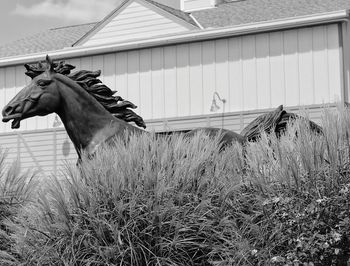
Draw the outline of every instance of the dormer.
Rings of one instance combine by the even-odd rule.
[[[190,12],[205,9],[214,8],[218,0],[152,0],[154,1],[167,6],[186,12]]]

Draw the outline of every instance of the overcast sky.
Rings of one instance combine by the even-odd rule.
[[[46,29],[70,25],[73,25],[98,21],[111,12],[123,0],[0,0],[0,45],[20,38],[29,35],[39,32]]]

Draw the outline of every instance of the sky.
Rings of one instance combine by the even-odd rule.
[[[17,40],[23,37],[34,34],[47,29],[65,26],[74,25],[99,21],[111,12],[123,0],[0,0],[0,45]]]

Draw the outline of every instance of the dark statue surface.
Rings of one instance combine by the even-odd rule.
[[[140,128],[146,128],[143,119],[130,109],[137,108],[134,104],[118,96],[114,96],[115,92],[108,88],[97,77],[101,75],[101,71],[89,71],[83,70],[70,73],[75,67],[64,62],[54,63],[47,55],[46,62],[30,65],[26,64],[26,75],[32,78],[31,83],[21,90],[2,110],[3,122],[12,121],[12,128],[19,128],[21,120],[35,116],[44,116],[55,112],[61,119],[70,138],[80,158],[82,150],[88,154],[93,154],[99,145],[114,137],[124,136],[126,132],[135,133],[142,133],[147,132]],[[221,144],[225,146],[236,141],[242,144],[247,141],[253,141],[260,137],[261,130],[278,133],[284,130],[289,119],[296,119],[298,115],[284,111],[281,105],[276,110],[258,117],[239,134],[229,130],[216,128],[198,128],[184,134],[189,137],[204,129],[211,137],[221,133]],[[323,132],[319,126],[310,121],[310,127],[317,132]],[[127,122],[134,122],[138,127],[132,125]]]

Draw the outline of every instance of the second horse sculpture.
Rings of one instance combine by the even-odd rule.
[[[4,108],[2,112],[4,123],[12,120],[12,128],[20,128],[20,120],[35,116],[44,116],[54,112],[60,117],[70,138],[80,158],[82,150],[88,154],[93,154],[99,145],[116,136],[123,136],[125,132],[138,133],[146,132],[138,127],[146,128],[142,118],[132,111],[136,106],[118,96],[113,96],[115,92],[111,90],[97,79],[101,71],[94,72],[82,70],[69,74],[74,67],[63,63],[55,64],[47,55],[45,64],[39,63],[35,65],[25,65],[27,70],[26,74],[32,78],[31,83],[20,91]],[[276,111],[261,117],[254,121],[244,130],[244,136],[228,130],[215,128],[202,128],[185,133],[189,136],[200,130],[205,130],[210,135],[221,134],[222,146],[236,141],[243,143],[248,140],[255,140],[260,133],[261,128],[267,131],[277,131],[284,127],[288,119],[297,115],[284,112],[281,105]],[[132,126],[127,122],[134,122],[139,127]],[[310,126],[320,130],[315,123]]]

